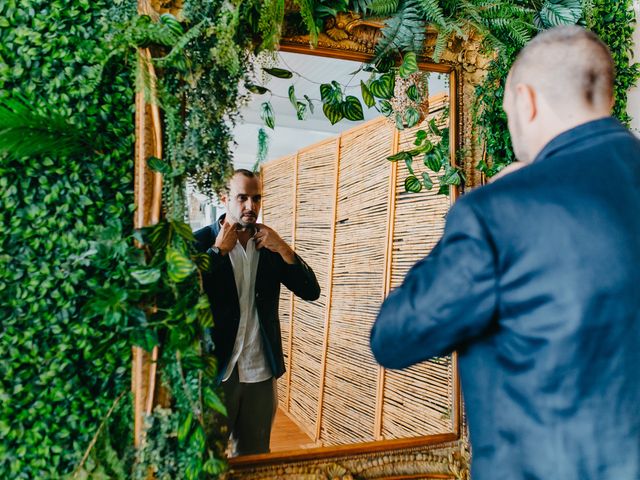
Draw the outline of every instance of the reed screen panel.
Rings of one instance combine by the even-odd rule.
[[[369,349],[369,332],[385,294],[389,289],[400,285],[409,268],[433,248],[442,234],[445,216],[450,204],[448,197],[436,194],[439,187],[434,174],[434,189],[416,194],[404,192],[404,180],[408,174],[405,164],[394,165],[385,158],[398,151],[411,149],[418,127],[398,133],[386,119],[380,118],[344,133],[340,136],[306,148],[294,156],[276,160],[263,165],[263,221],[278,231],[314,269],[322,290],[321,298],[313,303],[292,298],[287,290],[281,297],[281,317],[284,347],[288,371],[278,384],[280,407],[319,445],[333,445],[454,432],[455,376],[451,357],[431,360],[401,372],[381,370],[375,362]],[[448,103],[448,97],[430,98],[432,112],[422,126],[431,118],[438,118]]]

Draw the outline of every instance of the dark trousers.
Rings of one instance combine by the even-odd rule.
[[[222,383],[228,415],[227,419],[230,438],[231,456],[267,453],[271,450],[269,446],[271,430],[277,407],[277,396],[276,379],[272,377],[268,380],[256,383],[240,383],[237,368],[235,368],[228,380]]]

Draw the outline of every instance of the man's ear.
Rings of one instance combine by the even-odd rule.
[[[516,85],[516,96],[521,111],[524,118],[527,122],[531,122],[538,116],[538,97],[536,92],[531,85],[521,83],[521,84]]]

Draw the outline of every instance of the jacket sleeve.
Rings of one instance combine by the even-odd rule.
[[[496,285],[495,248],[484,227],[470,205],[461,198],[448,213],[444,236],[430,255],[413,266],[401,286],[392,292],[383,303],[371,332],[371,349],[377,361],[383,366],[389,368],[404,368],[432,357],[448,354],[466,342],[481,334],[490,324],[493,318],[497,300]]]
[[[305,300],[313,301],[319,298],[320,294],[320,288],[315,275],[313,271],[300,256],[296,255],[296,262],[293,264],[289,264],[283,261],[283,267],[281,280],[283,284],[297,296]]]

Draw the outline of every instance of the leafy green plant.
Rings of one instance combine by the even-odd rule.
[[[12,0],[0,3],[0,98],[3,105],[0,163],[0,455],[0,477],[14,479],[59,478],[73,470],[116,397],[130,386],[130,345],[125,337],[117,337],[95,358],[91,354],[111,328],[109,324],[83,318],[81,311],[97,286],[107,284],[121,274],[117,258],[112,260],[110,273],[97,272],[83,260],[91,242],[109,217],[131,218],[133,191],[133,77],[122,63],[109,61],[111,49],[104,39],[114,31],[108,11],[113,2],[78,2]],[[131,444],[130,409],[122,407],[113,416],[108,431],[119,440],[112,445],[120,458],[126,456],[126,446]],[[91,132],[101,132],[100,148],[84,140]]]

